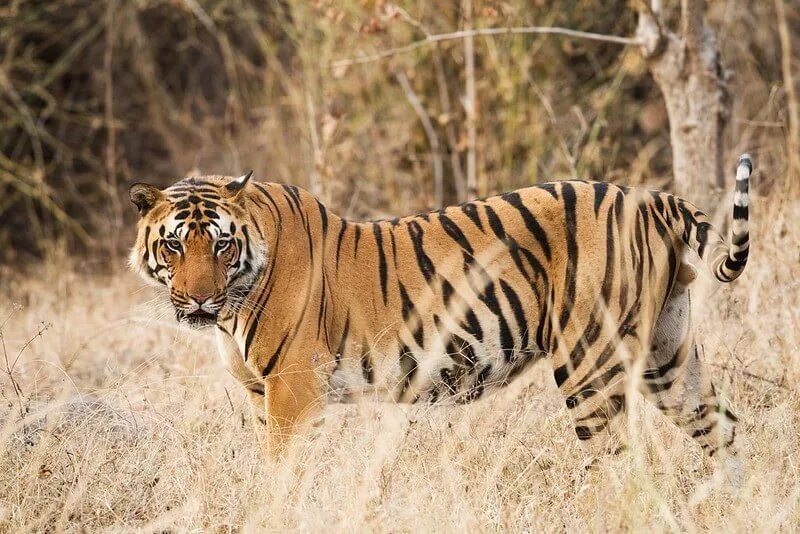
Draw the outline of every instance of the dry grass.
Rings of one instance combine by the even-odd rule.
[[[799,205],[789,206],[767,225],[766,200],[754,199],[756,218],[752,262],[742,279],[729,288],[699,280],[693,302],[706,358],[741,418],[745,467],[743,485],[734,487],[713,472],[697,447],[643,403],[633,411],[635,452],[603,460],[595,471],[585,472],[569,418],[545,365],[539,365],[509,390],[468,408],[407,409],[388,404],[328,408],[323,424],[299,440],[285,465],[267,466],[259,461],[249,424],[249,406],[241,389],[223,370],[210,336],[176,329],[171,319],[152,312],[151,291],[126,272],[104,278],[83,275],[55,260],[24,281],[2,276],[0,316],[3,344],[11,365],[20,353],[12,375],[20,390],[17,397],[7,373],[0,380],[0,531],[84,530],[283,530],[454,531],[469,528],[483,531],[643,530],[797,531],[800,524],[800,434],[800,390],[795,386],[800,376],[800,262]]]

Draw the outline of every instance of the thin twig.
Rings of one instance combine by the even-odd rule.
[[[642,44],[639,39],[600,34],[575,30],[561,27],[551,27],[532,26],[528,27],[514,27],[470,29],[449,33],[432,35],[404,46],[381,51],[375,54],[352,58],[348,58],[335,61],[330,64],[331,68],[341,68],[353,65],[373,62],[400,54],[407,53],[430,44],[473,37],[481,37],[501,35],[548,34],[612,43],[629,46],[638,46]]]
[[[707,362],[708,365],[728,371],[740,374],[744,376],[766,382],[785,390],[790,391],[789,387],[785,385],[783,379],[779,382],[775,380],[760,376],[745,370],[735,368],[722,364],[718,364],[711,362]]]
[[[478,195],[476,172],[476,114],[475,110],[476,100],[474,62],[474,36],[471,29],[472,17],[472,0],[465,0],[463,9],[465,16],[466,34],[464,38],[466,93],[464,99],[466,114],[467,138],[467,193],[468,199],[475,199]]]
[[[5,370],[10,380],[17,399],[19,412],[20,412],[20,417],[24,417],[25,414],[22,406],[21,389],[14,377],[12,369],[9,363],[5,340],[2,330],[0,330],[0,345],[2,348],[5,365]]]
[[[16,366],[20,358],[23,353],[33,342],[37,338],[42,336],[42,334],[52,326],[52,323],[46,323],[42,322],[39,327],[37,333],[26,342],[20,349],[15,359],[10,368],[10,372],[12,372]]]
[[[440,149],[439,139],[427,113],[413,89],[406,75],[398,71],[395,75],[409,102],[418,116],[421,122],[431,148],[434,171],[434,180],[435,188],[434,195],[436,207],[440,209],[443,205],[443,176],[442,159]]]
[[[316,112],[310,91],[306,87],[305,94],[306,108],[308,119],[311,141],[313,157],[313,167],[309,176],[309,189],[317,198],[321,195],[318,170],[323,166],[323,155],[321,147],[320,140],[316,123]]]

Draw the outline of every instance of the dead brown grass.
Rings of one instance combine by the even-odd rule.
[[[240,387],[224,371],[209,336],[176,329],[165,307],[153,306],[152,293],[124,271],[104,279],[78,274],[79,267],[56,257],[27,281],[4,276],[0,304],[3,345],[14,371],[0,378],[0,531],[257,530],[348,531],[573,531],[578,530],[797,531],[800,524],[800,389],[800,320],[799,205],[786,205],[781,215],[769,212],[765,199],[753,199],[756,220],[751,264],[742,279],[727,288],[701,278],[695,293],[695,312],[708,363],[741,418],[745,464],[743,485],[735,487],[714,474],[696,446],[641,402],[632,415],[637,446],[633,452],[604,460],[596,471],[585,473],[568,416],[545,364],[537,367],[507,391],[467,408],[408,409],[387,404],[328,408],[322,425],[299,440],[285,465],[267,467],[259,461],[248,419],[249,406]]]

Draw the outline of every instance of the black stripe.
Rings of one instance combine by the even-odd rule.
[[[347,227],[347,221],[343,220],[341,222],[341,226],[337,241],[336,258],[336,266],[338,271],[338,266],[340,259],[340,252],[344,235],[346,231]]]
[[[144,249],[145,251],[143,255],[143,260],[147,265],[149,262],[149,258],[150,254],[149,249],[149,241],[151,230],[150,226],[147,226],[145,230],[144,243]]]
[[[289,333],[287,332],[284,336],[276,350],[269,360],[268,364],[264,369],[262,373],[262,377],[267,377],[270,373],[274,367],[277,362],[279,356],[286,341],[288,337]]]
[[[749,255],[749,247],[742,250],[735,252],[729,260],[732,258],[733,262],[738,264],[742,264],[746,263]]]
[[[401,299],[401,310],[402,316],[407,327],[411,330],[413,325],[412,334],[417,345],[421,348],[423,348],[424,336],[424,326],[419,314],[416,314],[415,307],[408,294],[402,282],[399,282],[399,287]],[[415,320],[415,324],[409,324]]]
[[[357,256],[360,238],[361,238],[361,228],[359,224],[355,225],[354,247],[354,256]]]
[[[599,211],[603,201],[608,191],[608,184],[604,182],[593,183],[594,194],[595,192],[594,201],[594,208],[596,217],[600,216],[599,215]]]
[[[560,387],[564,384],[569,377],[569,374],[567,369],[567,365],[562,365],[554,370],[554,376],[557,386]]]
[[[425,253],[423,245],[423,237],[424,233],[422,227],[416,220],[412,220],[407,224],[407,229],[411,239],[419,268],[428,284],[431,284],[433,277],[436,273],[435,267],[429,256]]]
[[[457,306],[453,306],[459,310],[465,309],[464,313],[467,323],[465,324],[462,322],[459,326],[475,338],[478,342],[482,342],[483,338],[483,332],[477,316],[472,308],[467,307],[463,297],[456,292],[452,285],[447,279],[440,277],[442,287],[443,301],[446,308],[450,309],[451,300],[454,295],[458,300]]]
[[[679,347],[669,361],[657,368],[650,368],[645,370],[642,376],[644,380],[650,381],[662,378],[671,370],[675,367],[680,356],[681,349]]]
[[[744,179],[746,180],[736,180],[735,183],[735,191],[742,193],[747,193],[749,190],[749,179]]]
[[[548,237],[544,230],[533,215],[524,204],[518,192],[505,193],[501,198],[510,204],[519,212],[522,217],[527,229],[534,237],[540,245],[547,259],[551,260],[551,251]]]
[[[576,209],[577,199],[574,187],[565,181],[562,185],[562,191],[566,231],[567,259],[565,278],[565,283],[566,287],[564,296],[562,300],[562,309],[559,322],[561,331],[563,332],[571,315],[576,295],[576,274],[578,262],[577,227]]]
[[[323,240],[326,238],[328,229],[328,218],[327,211],[323,204],[318,200],[315,199],[317,203],[320,214],[322,225],[322,234]]]
[[[409,297],[407,292],[403,283],[398,281],[398,286],[401,299],[401,310],[402,316],[405,322],[407,322],[411,314],[414,310],[414,305]]]
[[[667,195],[667,201],[669,205],[670,209],[670,214],[673,219],[677,219],[680,213],[677,206],[674,195]]]
[[[493,281],[486,285],[486,290],[482,293],[478,295],[479,299],[483,302],[496,317],[498,321],[500,343],[504,356],[507,361],[511,360],[513,356],[515,347],[513,337],[507,321],[496,297],[495,283]]]
[[[373,231],[376,241],[377,248],[379,255],[379,273],[382,295],[384,306],[387,305],[388,293],[388,289],[387,285],[388,281],[388,270],[386,257],[383,245],[383,239],[381,227],[376,221],[373,225]]]
[[[397,268],[397,249],[395,236],[395,232],[392,227],[389,231],[390,236],[391,240],[392,251],[393,259],[393,263],[395,267],[396,270]]]
[[[483,341],[484,335],[482,328],[476,314],[473,309],[469,308],[466,313],[465,318],[466,316],[467,325],[460,324],[461,328],[473,336],[479,343]]]
[[[446,348],[447,354],[453,361],[467,372],[471,372],[478,363],[478,358],[471,344],[456,334],[452,334]]]
[[[608,369],[603,375],[592,381],[592,386],[583,388],[577,393],[566,397],[565,402],[568,408],[573,409],[579,405],[582,401],[592,397],[599,392],[604,385],[609,383],[615,376],[624,370],[624,364],[619,363]]]
[[[317,335],[319,338],[319,334],[322,329],[322,322],[326,312],[327,306],[327,284],[325,283],[325,279],[323,276],[322,284],[320,301],[318,317],[317,324]],[[326,329],[327,331],[327,324]]]
[[[489,205],[485,205],[485,210],[490,226],[498,239],[507,247],[516,267],[520,273],[532,287],[535,287],[535,280],[526,270],[522,264],[521,253],[525,253],[529,263],[535,272],[540,274],[544,273],[540,263],[535,258],[527,249],[521,249],[515,239],[507,234],[500,218],[495,211]]]
[[[399,360],[402,382],[400,393],[399,391],[398,401],[402,400],[414,377],[417,371],[417,361],[406,345],[401,343],[399,355]]]
[[[733,219],[738,220],[744,220],[748,219],[749,215],[749,210],[748,206],[739,205],[734,203],[733,210]]]
[[[445,231],[453,240],[457,242],[462,249],[472,255],[473,253],[473,248],[464,234],[456,223],[446,215],[442,214],[439,218],[440,223]]]
[[[260,317],[260,313],[254,313],[253,316],[253,321],[250,328],[247,333],[245,343],[245,348],[243,356],[245,362],[248,360],[249,348],[255,335],[258,325]]]
[[[499,282],[505,296],[514,314],[521,337],[521,349],[525,349],[528,348],[529,336],[526,316],[520,300],[517,294],[510,285],[506,283],[502,278]]]
[[[343,328],[343,332],[335,356],[336,362],[338,363],[344,355],[344,352],[346,347],[347,339],[349,332],[349,322],[350,324],[349,312],[346,317],[345,324]]]
[[[586,354],[586,349],[596,342],[602,330],[602,319],[598,319],[598,315],[601,318],[605,316],[604,304],[598,301],[594,306],[588,322],[579,341],[572,347],[568,360],[571,364],[573,369],[577,369],[581,364]]]
[[[731,271],[738,271],[742,269],[746,265],[747,259],[746,254],[744,260],[737,260],[730,257],[726,258],[724,264],[725,268]]]
[[[477,207],[474,203],[470,202],[462,205],[461,208],[462,212],[466,214],[475,225],[482,231],[484,231],[482,223],[478,212]]]
[[[558,200],[558,196],[557,185],[556,183],[551,182],[549,183],[540,184],[538,187],[548,192],[554,199]]]
[[[697,224],[696,235],[697,240],[699,244],[698,249],[698,253],[701,258],[703,258],[705,249],[707,245],[708,239],[708,232],[711,228],[710,224],[706,222],[701,223]]]
[[[716,420],[706,427],[695,430],[690,437],[695,438],[695,439],[706,435],[712,432],[716,426],[717,422]]]
[[[298,212],[302,212],[300,195],[297,187],[292,185],[286,184],[282,184],[283,189],[288,192],[290,198],[297,208]],[[294,211],[294,209],[291,210]]]
[[[654,202],[655,207],[658,213],[664,214],[664,205],[663,201],[661,197],[661,193],[657,191],[650,191],[652,197]]]
[[[366,339],[366,337],[362,342],[362,352],[360,361],[363,377],[368,384],[374,384],[374,370],[370,355],[370,349]]]

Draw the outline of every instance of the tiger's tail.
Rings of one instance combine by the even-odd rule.
[[[749,251],[749,181],[753,168],[752,160],[748,154],[742,154],[738,161],[736,172],[736,182],[733,200],[733,215],[730,246],[711,224],[708,217],[689,203],[682,204],[681,217],[683,224],[682,240],[696,252],[718,280],[724,282],[731,282],[741,275],[747,263]]]

